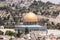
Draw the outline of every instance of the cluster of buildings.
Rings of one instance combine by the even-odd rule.
[[[41,12],[38,12],[38,15],[35,14],[35,13],[32,12],[29,12],[29,13],[24,13],[22,14],[22,20],[23,22],[22,23],[18,22],[19,23],[14,25],[15,27],[13,29],[4,29],[4,26],[2,26],[0,28],[1,31],[6,32],[6,30],[11,30],[11,31],[17,32],[19,30],[20,32],[25,32],[25,28],[28,28],[29,31],[30,32],[31,36],[34,36],[32,38],[34,38],[33,40],[35,39],[36,40],[34,37],[46,36],[51,34],[55,34],[55,35],[57,34],[60,35],[60,31],[58,30],[56,31],[56,30],[47,30],[47,26],[46,25],[42,26],[38,24],[39,21],[41,18],[46,18],[46,19],[49,19],[49,21],[51,21],[51,22],[60,23],[59,19],[60,20],[60,15],[58,15],[56,18],[46,17],[45,16],[41,16]],[[22,7],[25,6],[28,7],[30,4],[33,3],[34,0],[6,0],[6,1],[4,1],[4,3],[3,2],[1,2],[2,4],[0,4],[2,6],[2,4],[8,5],[7,6],[12,6],[14,4],[14,6],[18,6],[19,8],[20,6]],[[11,21],[14,21],[13,16],[12,17],[10,12],[7,13],[6,11],[2,11],[2,10],[0,10],[0,17],[3,19],[5,17],[7,18],[8,16],[10,16],[9,21],[11,22]],[[41,9],[42,11],[45,11],[45,10],[49,12],[52,12],[50,14],[53,13],[54,10],[55,12],[60,10],[60,6],[54,6],[49,8],[49,9]],[[18,16],[15,16],[15,17],[18,17]],[[59,34],[57,32],[59,32]],[[21,15],[19,16],[20,17]],[[14,8],[14,7],[13,7]],[[59,14],[60,14],[60,13]],[[40,15],[39,15],[40,14]],[[10,24],[9,24],[10,25]],[[4,30],[4,31],[3,31]],[[56,33],[56,34],[55,33]]]
[[[25,14],[25,15],[23,15],[23,24],[20,25],[15,25],[15,28],[14,29],[4,29],[4,26],[1,26],[1,29],[0,30],[3,31],[4,33],[8,30],[10,30],[10,31],[15,31],[15,32],[18,32],[18,29],[19,31],[24,33],[25,32],[25,28],[28,28],[30,34],[30,32],[33,33],[33,36],[34,36],[34,34],[37,36],[38,34],[42,36],[46,36],[47,28],[46,26],[40,26],[40,25],[38,25],[38,22],[39,20],[38,20],[38,16],[35,14],[31,12]],[[37,34],[37,33],[39,33]],[[3,30],[4,30],[4,31]],[[36,34],[35,33],[36,33]],[[31,35],[32,35],[32,34]],[[34,38],[34,37],[33,37]]]
[[[15,5],[20,6],[22,6],[20,7],[25,6],[26,6],[26,7],[30,5],[34,0],[7,0],[0,2],[4,4],[5,5],[9,5],[7,6],[15,4],[13,5],[17,6]]]
[[[25,32],[25,28],[28,28],[29,31],[29,34],[23,36],[23,38],[25,38],[28,37],[27,40],[30,36],[32,40],[36,40],[37,38],[39,38],[39,40],[42,39],[43,40],[42,38],[44,38],[44,37],[48,37],[48,36],[51,37],[52,36],[53,38],[55,37],[56,38],[56,37],[60,37],[59,35],[60,35],[60,31],[59,30],[48,30],[46,25],[45,26],[42,26],[38,24],[38,21],[40,21],[38,20],[38,16],[35,14],[31,12],[30,12],[23,15],[23,23],[19,25],[19,24],[18,25],[15,25],[15,28],[14,29],[4,29],[4,26],[2,26],[0,28],[1,31],[3,31],[5,33],[8,30],[12,31],[17,33],[18,29],[19,31],[24,33]],[[46,38],[46,40],[49,38]],[[4,35],[6,35],[4,34]],[[29,36],[29,35],[31,35]],[[4,30],[4,31],[3,30]],[[59,33],[58,33],[59,32]],[[50,36],[49,35],[50,35]],[[54,36],[54,37],[53,36]],[[4,37],[5,38],[5,37]],[[7,37],[8,38],[8,37]],[[15,39],[15,38],[14,38]],[[6,39],[5,40],[6,40]]]
[[[1,2],[0,5],[2,3],[7,6],[8,4],[8,6],[12,6],[14,3],[15,7],[16,5],[21,7],[25,7],[23,6],[27,7],[30,6],[33,2],[34,0],[3,0],[5,1],[0,1]],[[42,1],[40,0],[35,0],[37,1]]]

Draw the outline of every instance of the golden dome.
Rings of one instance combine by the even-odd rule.
[[[24,22],[37,22],[38,20],[38,19],[37,15],[31,12],[27,13],[26,13],[23,18],[24,20]]]

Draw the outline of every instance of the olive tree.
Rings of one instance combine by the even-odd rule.
[[[26,26],[25,30],[25,34],[28,34],[29,32],[29,30]]]
[[[17,37],[21,37],[22,32],[19,31],[21,30],[18,30]]]
[[[5,34],[6,35],[7,35],[11,36],[10,40],[12,40],[12,35],[13,37],[15,33],[12,31],[7,30]]]
[[[3,33],[0,29],[0,35],[3,35],[4,31]]]

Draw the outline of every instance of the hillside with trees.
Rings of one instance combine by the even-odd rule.
[[[32,1],[34,2],[29,5],[31,6],[25,7],[27,6],[22,7],[18,5],[20,4],[18,2],[17,5],[13,3],[12,5],[10,4],[6,5],[8,6],[4,5],[3,7],[0,7],[0,25],[4,25],[6,29],[7,28],[14,28],[14,26],[18,24],[23,23],[22,17],[23,13],[25,13],[30,12],[30,11],[35,13],[36,14],[40,16],[44,16],[50,18],[48,17],[55,18],[59,15],[60,11],[60,6],[52,3],[48,1],[48,2],[45,3],[41,1]],[[39,21],[39,25],[43,25],[44,26],[46,22],[49,30],[49,28],[53,28],[56,29],[54,28],[60,29],[59,23],[55,25],[52,21],[50,24],[49,19],[40,19]],[[57,25],[58,27],[59,28],[56,27]],[[53,24],[54,24],[54,25],[53,26]]]

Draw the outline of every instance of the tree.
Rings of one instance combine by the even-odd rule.
[[[5,35],[14,36],[15,33],[12,31],[7,30],[5,34]]]
[[[49,23],[47,23],[47,29],[52,29],[52,25]]]
[[[3,35],[4,31],[3,33],[0,29],[0,35]]]
[[[54,22],[51,22],[52,25],[55,25]]]
[[[22,33],[21,34],[20,30],[18,30],[17,37],[20,37]]]
[[[56,26],[57,29],[60,29],[60,23],[57,23]]]
[[[12,40],[12,37],[15,33],[12,31],[7,30],[5,34],[6,35],[12,36],[11,37],[11,39],[9,40]]]
[[[28,34],[29,32],[29,30],[26,26],[25,30],[25,34]]]
[[[47,28],[50,29],[57,29],[56,25],[52,22],[51,23],[47,23]]]
[[[42,18],[41,20],[40,18],[39,24],[44,26],[46,22],[47,24],[49,20],[50,19],[46,19]]]

